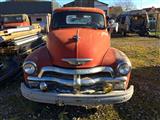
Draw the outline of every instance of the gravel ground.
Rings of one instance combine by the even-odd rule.
[[[44,104],[35,103],[27,100],[21,96],[20,89],[20,83],[23,79],[22,74],[18,77],[14,78],[14,80],[10,79],[10,82],[7,83],[0,86],[0,120],[59,120],[160,120],[160,65],[160,55],[159,57],[160,48],[159,50],[160,41],[159,39],[151,38],[128,37],[126,38],[116,38],[112,39],[112,46],[113,46],[123,51],[128,55],[132,62],[133,66],[131,82],[135,87],[135,91],[133,97],[127,102],[121,104],[111,105],[103,105],[92,107],[94,106],[83,106],[79,107],[73,106],[60,106]]]

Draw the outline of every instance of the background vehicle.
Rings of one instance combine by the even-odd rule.
[[[64,8],[56,9],[53,15],[52,22],[50,27],[50,31],[48,35],[48,40],[46,46],[40,48],[35,51],[26,58],[23,65],[23,69],[25,74],[24,77],[25,79],[21,85],[21,91],[23,96],[28,99],[37,102],[56,104],[75,105],[84,105],[111,104],[124,102],[130,99],[133,93],[133,86],[129,86],[129,82],[131,69],[131,64],[127,56],[122,52],[114,48],[110,47],[110,35],[107,30],[105,12],[99,9],[93,8],[80,8],[76,7],[68,8]]]
[[[30,26],[30,22],[29,18],[27,14],[10,14],[8,15],[1,15],[1,29],[15,28],[18,27]]]
[[[149,20],[147,12],[144,10],[137,10],[133,11],[125,12],[118,16],[116,22],[120,23],[119,24],[119,33],[122,33],[122,35],[126,36],[127,33],[136,33],[140,35],[141,36],[149,35]]]

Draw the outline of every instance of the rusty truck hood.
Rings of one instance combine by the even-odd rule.
[[[50,54],[52,58],[52,63],[57,66],[71,68],[83,68],[99,66],[101,63],[106,52],[110,45],[110,37],[107,31],[103,30],[99,30],[87,28],[63,28],[65,29],[53,30],[53,31],[49,33],[48,37],[49,39],[47,43],[47,46]],[[64,61],[69,59],[73,59],[71,60],[80,59],[89,59],[89,61],[84,64],[80,65],[73,65],[68,62]]]

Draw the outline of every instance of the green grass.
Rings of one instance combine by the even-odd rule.
[[[160,39],[155,38],[139,37],[135,39],[134,37],[128,37],[124,38],[116,38],[112,39],[112,46],[117,48],[126,53],[127,55],[130,59],[132,63],[134,68],[136,67],[153,66],[160,65],[160,58],[159,60],[160,54],[160,48],[159,50],[160,44]]]
[[[20,81],[23,80],[23,77],[17,78],[17,81],[13,81],[12,83],[8,83],[5,85],[1,86],[0,91],[0,119],[19,120],[37,119],[40,120],[73,120],[71,119],[78,120],[160,120],[160,92],[159,94],[160,88],[160,58],[160,39],[153,38],[139,37],[135,37],[118,38],[114,38],[111,40],[112,46],[119,49],[125,53],[130,59],[132,63],[133,67],[131,78],[131,82],[135,87],[135,92],[131,100],[125,103],[120,104],[116,105],[100,105],[97,109],[93,108],[80,107],[68,106],[63,106],[59,107],[54,105],[47,105],[31,102],[23,98],[20,93]]]
[[[149,32],[149,35],[153,36],[157,36],[160,35],[160,32]]]

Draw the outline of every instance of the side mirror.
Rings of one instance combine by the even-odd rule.
[[[111,34],[113,31],[118,32],[118,28],[119,24],[114,21],[112,18],[110,21],[109,19],[108,26],[108,30]]]

